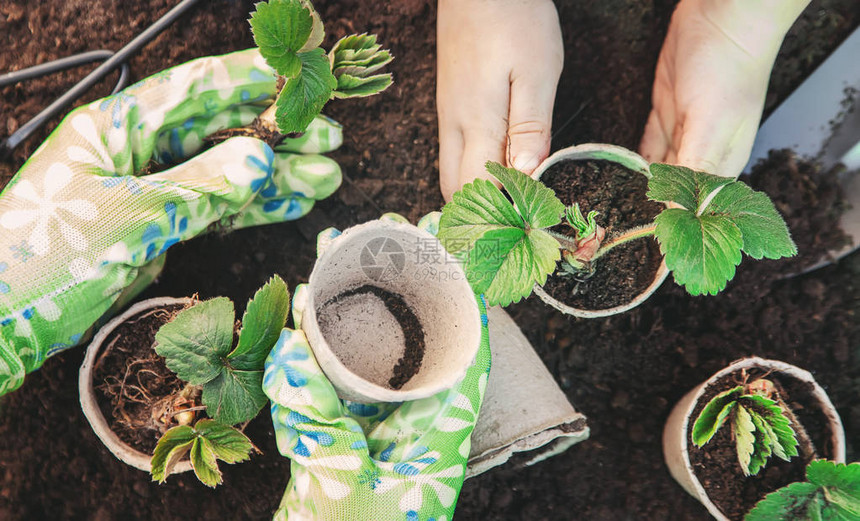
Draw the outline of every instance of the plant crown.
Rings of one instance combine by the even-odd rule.
[[[376,42],[376,36],[364,34],[347,36],[338,41],[328,54],[320,47],[325,33],[322,21],[310,2],[303,0],[270,0],[257,3],[249,21],[255,41],[262,55],[284,84],[277,98],[275,117],[279,131],[284,134],[303,132],[330,99],[371,96],[384,90],[392,84],[392,74],[377,72],[394,58]]]
[[[745,517],[745,521],[851,521],[860,519],[860,463],[840,464],[825,460],[814,460],[809,463],[806,469],[807,481],[792,483],[769,494],[757,504]]]
[[[232,453],[219,451],[219,443],[230,443],[232,447],[248,447],[245,454],[253,447],[244,434],[230,426],[249,421],[257,415],[267,401],[262,386],[265,359],[277,341],[286,322],[289,310],[289,293],[283,280],[275,274],[251,299],[244,314],[237,344],[233,347],[235,316],[233,304],[229,299],[221,297],[202,302],[179,312],[172,321],[162,326],[156,335],[156,352],[164,357],[167,367],[188,384],[202,387],[202,401],[208,415],[216,424],[200,421],[194,427],[180,426],[168,430],[158,442],[152,462],[152,478],[163,482],[174,462],[171,450],[183,451],[178,458],[190,449],[192,465],[201,481],[211,486],[220,482],[215,458],[230,462],[238,461]],[[248,442],[244,445],[235,440],[240,436]],[[223,429],[233,430],[235,434],[223,434]]]
[[[491,181],[477,180],[464,186],[443,209],[440,221],[439,237],[448,251],[463,259],[467,277],[477,292],[484,293],[490,305],[506,305],[528,296],[535,284],[543,285],[563,255],[562,272],[590,271],[592,263],[611,248],[633,239],[653,235],[658,241],[667,266],[673,273],[675,281],[693,295],[718,293],[734,275],[744,253],[756,259],[789,257],[797,252],[786,225],[767,195],[753,190],[744,183],[682,167],[656,163],[650,166],[647,197],[655,201],[674,203],[658,215],[651,226],[620,232],[604,242],[605,230],[597,224],[597,213],[590,210],[585,218],[578,204],[567,207],[543,184],[514,169],[488,161],[486,170],[501,183],[510,200]],[[562,216],[572,229],[572,237],[548,229],[562,222]]]
[[[750,384],[737,386],[713,397],[703,409],[693,425],[691,436],[693,443],[700,448],[710,441],[719,429],[728,421],[735,441],[739,464],[745,476],[756,475],[765,465],[769,457],[773,455],[787,461],[798,454],[798,442],[789,420],[779,403],[758,389],[770,387],[772,390],[772,384],[768,386],[754,385],[758,382],[771,383],[762,378]]]

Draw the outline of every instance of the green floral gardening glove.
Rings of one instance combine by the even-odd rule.
[[[478,298],[483,322],[482,342],[476,359],[461,382],[451,389],[427,398],[401,404],[393,403],[363,404],[340,400],[318,365],[301,327],[306,287],[297,287],[293,304],[293,314],[296,330],[285,329],[267,359],[263,387],[272,402],[272,415],[280,453],[292,459],[291,479],[274,519],[344,521],[450,521],[462,486],[474,428],[488,380],[490,357],[485,303]],[[419,221],[419,226],[436,233],[439,213]],[[320,249],[341,232],[331,229],[320,233]]]
[[[203,233],[213,223],[235,228],[299,218],[310,210],[315,200],[329,196],[340,185],[341,171],[334,161],[315,154],[330,151],[342,143],[341,127],[330,119],[318,118],[303,136],[279,146],[278,154],[260,140],[248,137],[230,139],[183,163],[178,162],[200,150],[202,138],[216,130],[248,124],[271,102],[276,90],[274,75],[255,49],[222,56],[199,59],[157,74],[116,94],[72,111],[0,194],[0,395],[20,387],[26,373],[41,367],[46,357],[80,342],[88,330],[106,313],[141,290],[163,266],[163,254],[171,245]],[[159,173],[143,175],[151,159],[179,165]]]

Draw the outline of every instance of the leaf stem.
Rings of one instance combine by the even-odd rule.
[[[549,229],[542,230],[557,240],[560,244],[561,248],[572,252],[578,250],[578,245],[576,241],[571,237],[564,234],[553,231]]]
[[[604,255],[614,248],[636,239],[654,235],[656,228],[656,224],[652,224],[634,228],[614,237],[609,240],[604,242],[600,248],[592,258],[592,262],[596,260]]]

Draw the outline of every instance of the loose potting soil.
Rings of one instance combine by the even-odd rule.
[[[550,167],[541,177],[544,184],[555,191],[557,197],[567,206],[578,202],[584,215],[591,211],[599,212],[596,222],[607,230],[606,242],[621,233],[652,222],[664,206],[646,198],[647,178],[643,175],[609,161],[562,161]],[[647,288],[653,281],[662,259],[658,243],[653,239],[644,237],[615,248],[594,263],[594,272],[585,278],[563,274],[560,261],[556,273],[549,276],[544,288],[551,296],[573,307],[592,310],[605,309],[627,303]],[[555,231],[573,236],[573,229],[565,223],[555,226]]]
[[[670,478],[663,462],[660,433],[675,401],[730,361],[751,354],[784,360],[814,372],[841,414],[848,434],[848,460],[856,462],[860,419],[860,256],[855,254],[835,265],[800,277],[782,280],[778,274],[786,261],[743,262],[734,281],[717,297],[691,297],[669,280],[643,305],[620,316],[585,321],[563,316],[534,297],[508,308],[576,408],[589,416],[590,439],[553,458],[524,469],[503,467],[466,481],[459,499],[455,520],[708,520],[707,511]],[[370,4],[356,0],[318,0],[314,2],[326,25],[326,46],[350,32],[372,32],[393,52],[395,85],[379,97],[333,102],[324,111],[344,124],[345,144],[332,156],[344,167],[344,187],[300,221],[208,236],[171,248],[163,275],[144,296],[200,294],[203,299],[225,294],[241,304],[276,271],[292,286],[306,281],[314,262],[316,233],[331,225],[342,229],[395,210],[413,221],[440,207],[435,106],[435,1],[411,0]],[[171,476],[165,485],[152,484],[149,475],[118,462],[97,440],[78,406],[77,375],[84,349],[76,348],[51,358],[14,393],[0,400],[0,520],[66,519],[107,520],[270,519],[289,480],[289,460],[278,455],[270,419],[264,412],[245,431],[265,453],[239,465],[222,465],[225,483],[212,491],[187,474]],[[614,143],[636,150],[648,114],[654,68],[675,2],[671,0],[557,0],[567,55],[555,107],[553,149],[584,142]],[[10,0],[0,3],[0,72],[95,48],[118,49],[176,3],[166,0],[127,2],[72,0],[39,3]],[[254,1],[205,1],[142,51],[131,63],[136,80],[196,57],[252,46],[246,19]],[[853,0],[814,0],[787,38],[771,79],[767,111],[784,99],[860,21],[860,4]],[[768,183],[752,186],[766,190],[786,217],[803,256],[806,243],[824,251],[836,203],[822,171],[787,156],[774,156],[757,171]],[[86,73],[87,67],[0,90],[0,135],[7,135]],[[0,164],[1,187],[47,134],[47,128]],[[115,76],[93,89],[81,104],[109,93]],[[785,176],[794,167],[803,175]]]
[[[186,384],[167,368],[163,358],[154,351],[155,336],[161,326],[171,320],[182,307],[177,305],[148,311],[131,318],[117,327],[105,340],[93,368],[93,382],[97,402],[112,431],[116,433],[123,442],[144,453],[151,454],[158,440],[167,429],[175,424],[165,424],[153,417],[153,412],[166,399],[178,394]]]
[[[796,481],[805,481],[805,469],[811,458],[805,457],[799,446],[799,454],[787,462],[773,455],[756,476],[745,476],[739,464],[735,440],[731,433],[730,422],[726,422],[713,438],[700,449],[688,441],[690,460],[697,478],[703,486],[713,503],[732,521],[741,521],[746,513],[768,493]],[[812,385],[781,373],[774,373],[765,376],[763,371],[748,371],[748,383],[760,377],[767,378],[780,388],[780,396],[787,405],[808,434],[818,457],[832,459],[834,455],[831,440],[832,433],[828,427],[827,418],[812,393]],[[688,424],[687,436],[689,440],[696,419],[710,399],[722,392],[745,382],[740,372],[722,376],[706,388],[693,411]]]

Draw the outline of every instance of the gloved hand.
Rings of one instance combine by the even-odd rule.
[[[475,361],[459,384],[432,397],[405,403],[360,404],[339,399],[332,385],[319,368],[301,327],[306,287],[297,287],[293,303],[293,316],[296,330],[285,329],[266,362],[263,387],[272,402],[272,414],[279,451],[292,460],[290,482],[274,519],[278,520],[377,521],[427,521],[450,521],[462,485],[474,427],[488,380],[490,357],[485,303],[478,298],[483,321],[482,343]],[[438,229],[438,214],[432,214],[418,224],[433,233]],[[339,232],[324,231],[320,236],[318,255]]]
[[[650,162],[667,162],[726,177],[737,177],[748,161],[761,116],[771,69],[785,34],[810,0],[682,0],[674,13],[658,60],[652,98],[653,105],[640,146],[641,154]]]
[[[437,103],[439,120],[440,186],[446,201],[464,185],[476,178],[488,178],[484,165],[486,161],[497,161],[530,174],[549,153],[553,104],[563,62],[562,38],[556,8],[551,0],[440,0],[438,4],[437,37]]]
[[[315,200],[327,197],[340,185],[341,173],[336,162],[318,155],[276,153],[262,141],[247,137],[234,137],[167,171],[145,175],[152,158],[167,163],[178,162],[200,150],[202,138],[216,130],[248,124],[271,102],[276,89],[274,75],[255,49],[217,57],[199,59],[154,75],[117,94],[72,111],[14,177],[0,195],[0,395],[20,387],[26,373],[39,368],[48,356],[78,343],[88,330],[117,302],[126,300],[145,286],[164,263],[163,253],[172,245],[205,232],[212,223],[230,228],[297,219],[309,211]],[[278,150],[320,154],[336,148],[343,141],[340,125],[319,117],[301,138],[286,143]]]

